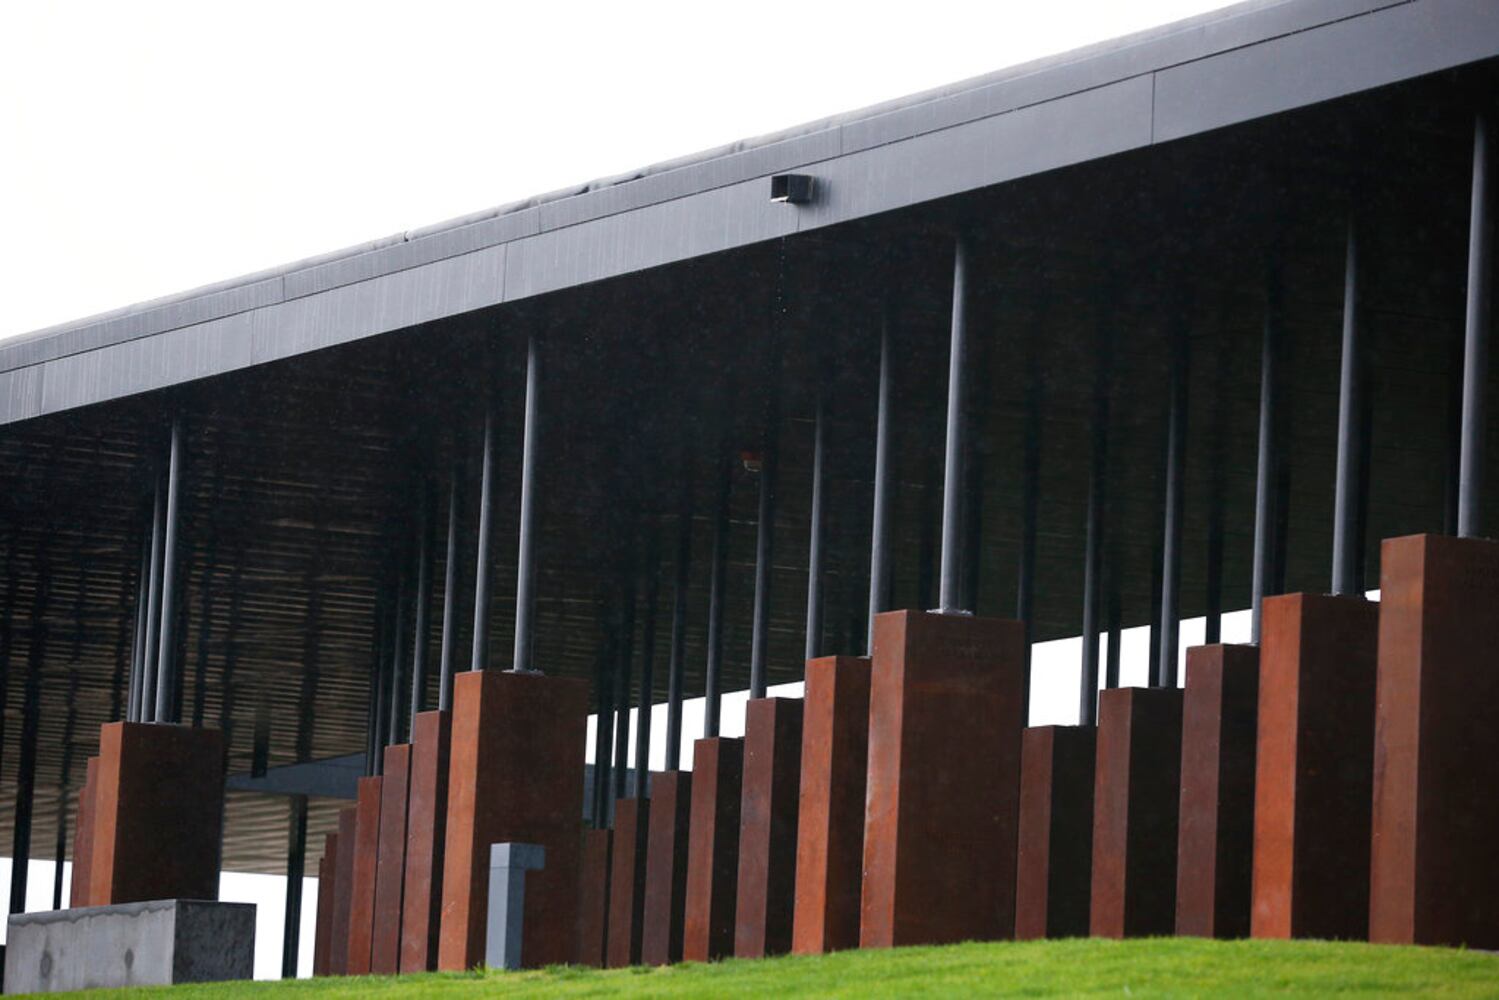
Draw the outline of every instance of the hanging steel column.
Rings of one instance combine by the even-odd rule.
[[[614,704],[618,707],[614,742],[613,788],[611,800],[624,797],[628,786],[630,714],[636,593],[635,570],[632,549],[621,591],[621,618],[614,667]]]
[[[460,501],[462,490],[461,462],[455,458],[451,467],[450,492],[444,573],[443,615],[440,648],[438,710],[450,711],[454,671],[454,656],[457,634],[457,590],[458,538],[461,515]]]
[[[1083,649],[1079,696],[1079,725],[1095,725],[1097,721],[1097,701],[1099,653],[1099,615],[1101,599],[1101,575],[1100,570],[1106,485],[1108,422],[1108,404],[1105,337],[1099,351],[1100,367],[1096,376],[1086,520],[1082,637]]]
[[[126,721],[137,722],[141,720],[148,613],[147,607],[151,582],[151,558],[153,550],[154,516],[151,526],[142,530],[140,566],[136,582],[136,606]]]
[[[538,434],[539,351],[537,336],[533,330],[528,336],[520,500],[518,559],[513,655],[511,671],[521,673],[537,672],[532,661],[534,644],[533,625],[536,597],[535,545],[536,541],[535,486],[535,468],[537,460]]]
[[[1485,459],[1486,409],[1490,299],[1492,222],[1489,202],[1490,174],[1489,125],[1488,111],[1482,111],[1475,117],[1464,345],[1462,408],[1460,444],[1458,514],[1458,536],[1477,537],[1482,530],[1481,511]]]
[[[963,522],[962,518],[963,472],[966,444],[966,412],[965,403],[967,274],[971,250],[967,236],[959,234],[954,243],[954,253],[948,394],[938,606],[937,610],[943,613],[965,613],[971,610],[960,607],[960,598]]]
[[[683,686],[684,688],[686,607],[690,576],[691,534],[690,489],[685,489],[679,524],[679,535],[673,601],[668,677],[668,709],[665,748],[665,764],[667,771],[680,769]]]
[[[285,912],[283,933],[282,978],[295,979],[297,974],[306,850],[308,801],[306,795],[292,795],[290,799]]]
[[[721,700],[721,667],[726,577],[729,537],[729,520],[732,478],[732,469],[726,447],[721,444],[719,470],[719,493],[715,521],[711,562],[705,674],[704,738],[719,736]]]
[[[182,423],[180,417],[174,417],[171,425],[162,570],[159,636],[156,657],[155,703],[153,722],[175,722],[176,647],[175,638],[179,561],[177,546],[183,456]]]
[[[892,330],[891,306],[887,302],[881,326],[879,350],[879,367],[876,422],[875,463],[873,478],[873,503],[870,560],[870,578],[865,655],[872,655],[875,616],[886,610],[889,593],[889,532],[888,515],[891,468],[890,449],[891,364],[890,345]]]
[[[1177,332],[1171,364],[1169,398],[1164,518],[1161,569],[1159,631],[1160,636],[1154,686],[1163,687],[1178,687],[1179,635],[1179,603],[1187,409],[1187,342],[1185,329]]]
[[[823,589],[822,585],[824,521],[823,507],[824,497],[824,454],[826,445],[825,392],[819,387],[816,403],[809,540],[808,571],[808,585],[804,658],[812,659],[821,655],[823,623]]]
[[[147,618],[141,691],[138,722],[155,722],[155,689],[157,677],[156,667],[159,630],[161,622],[160,607],[163,539],[166,515],[166,499],[161,474],[159,469],[154,477],[154,496],[152,522],[151,557],[149,569],[149,588],[147,594]]]
[[[1281,315],[1278,262],[1272,262],[1268,282],[1262,338],[1259,410],[1251,605],[1251,642],[1258,644],[1261,636],[1261,608],[1264,598],[1271,595],[1272,562],[1275,545],[1273,536],[1276,526],[1273,509],[1275,497],[1276,471],[1279,464],[1277,424],[1278,417],[1279,379],[1278,361]]]
[[[470,670],[487,669],[489,657],[489,596],[491,577],[490,558],[493,510],[495,450],[495,416],[492,400],[485,414],[481,467],[479,519],[476,558],[473,635]]]
[[[430,629],[429,614],[432,578],[431,548],[433,529],[433,502],[430,485],[424,475],[420,485],[421,493],[419,505],[417,581],[414,612],[410,699],[410,720],[407,727],[414,732],[415,716],[423,711],[427,684],[427,649]]]
[[[385,703],[387,710],[385,728],[376,774],[383,773],[383,747],[402,742],[402,691],[403,665],[407,644],[407,627],[406,614],[408,585],[403,567],[398,577],[390,657],[389,675],[386,679]]]
[[[1020,550],[1017,571],[1016,608],[1015,618],[1022,624],[1024,640],[1023,665],[1026,718],[1029,719],[1031,658],[1034,633],[1033,611],[1041,457],[1042,424],[1041,420],[1042,388],[1038,362],[1033,355],[1027,367],[1026,413],[1024,427],[1022,478],[1022,506]]]
[[[778,356],[771,368],[771,376],[775,383],[770,387],[759,478],[755,581],[750,664],[750,698],[766,697],[769,620],[769,605],[773,562],[776,476],[778,463],[779,381],[781,374]]]
[[[595,728],[593,784],[591,800],[594,829],[601,829],[607,826],[607,802],[610,785],[610,774],[614,725],[614,706],[612,698],[612,667],[615,643],[615,630],[606,623],[604,640],[599,647],[595,670],[596,721]]]
[[[1334,595],[1362,595],[1362,587],[1358,577],[1358,564],[1362,539],[1356,536],[1362,520],[1359,470],[1365,432],[1363,413],[1364,379],[1360,330],[1358,275],[1358,234],[1356,221],[1350,220],[1347,232],[1335,490],[1331,590]]]
[[[13,838],[10,905],[9,913],[24,912],[28,878],[40,720],[41,678],[45,662],[48,633],[46,615],[51,589],[51,575],[44,542],[37,562],[28,642],[27,669],[23,688],[20,743],[13,816]]]
[[[648,543],[645,618],[642,628],[642,656],[636,726],[635,771],[632,793],[636,799],[646,798],[653,705],[655,635],[659,593],[659,554],[656,528],[653,523]]]

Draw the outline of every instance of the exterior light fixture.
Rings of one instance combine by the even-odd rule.
[[[771,176],[771,201],[792,204],[807,204],[813,200],[815,186],[813,177],[805,174],[780,174]]]

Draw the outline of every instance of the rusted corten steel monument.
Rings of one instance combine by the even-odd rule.
[[[1489,437],[1493,115],[1499,98],[1499,6],[1477,0],[1260,1],[951,87],[0,344],[0,797],[0,835],[16,858],[73,857],[77,905],[192,892],[219,867],[322,874],[315,967],[321,973],[461,968],[483,960],[490,843],[542,843],[547,866],[528,877],[523,960],[616,963],[1047,934],[1332,936],[1499,947],[1499,661],[1499,546],[1482,538],[1499,520],[1483,469]],[[1033,642],[1082,634],[1077,727],[1027,732]],[[1149,687],[1117,691],[1123,627],[1151,626]],[[720,732],[722,693],[750,689],[747,737]],[[1222,613],[1253,608],[1253,645],[1221,646]],[[1205,614],[1208,643],[1180,667],[1178,621]],[[649,730],[665,726],[670,772],[650,776]],[[807,702],[766,698],[770,686],[808,676]],[[291,898],[284,967],[296,968],[299,895]],[[683,698],[707,696],[703,730],[684,725]],[[593,766],[584,765],[588,713],[598,714]]]

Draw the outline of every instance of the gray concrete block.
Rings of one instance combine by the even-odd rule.
[[[491,851],[485,963],[492,968],[521,969],[522,955],[525,871],[543,869],[545,861],[545,848],[540,845],[520,843],[499,843],[491,845]]]
[[[84,989],[250,979],[253,973],[255,910],[254,904],[188,900],[163,900],[10,915],[4,959],[4,990],[7,994],[72,991]]]

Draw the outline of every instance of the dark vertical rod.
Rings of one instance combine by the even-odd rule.
[[[824,504],[824,457],[826,442],[825,392],[819,387],[816,403],[809,542],[805,649],[803,654],[807,660],[821,656],[823,624],[823,544],[825,531]]]
[[[610,785],[610,766],[614,725],[614,706],[612,698],[612,666],[616,639],[614,627],[605,620],[603,640],[598,650],[595,672],[596,724],[595,728],[592,809],[593,827],[599,830],[607,826],[607,798]]]
[[[1486,413],[1486,387],[1488,375],[1492,223],[1489,201],[1490,175],[1489,125],[1488,112],[1484,110],[1475,117],[1465,322],[1459,473],[1458,532],[1459,537],[1477,537],[1482,530],[1481,511],[1485,459]]]
[[[938,610],[943,613],[955,613],[970,610],[960,607],[960,597],[963,524],[962,515],[963,487],[963,467],[966,445],[966,417],[964,385],[967,347],[967,274],[970,249],[967,237],[959,235],[954,244],[954,255],[945,458]]]
[[[154,516],[151,529],[142,532],[140,567],[136,582],[136,618],[134,630],[127,715],[127,721],[136,722],[141,721],[145,655],[147,637],[148,605],[151,580],[151,557],[154,550],[152,542],[154,523]]]
[[[538,431],[539,354],[537,337],[534,331],[528,335],[520,504],[518,558],[513,657],[511,671],[525,673],[534,672],[533,655],[533,624],[536,599],[536,571],[535,562],[536,528],[535,504]]]
[[[473,636],[470,670],[487,669],[489,657],[489,614],[491,571],[490,563],[493,507],[495,451],[495,416],[492,402],[485,414],[481,468],[479,520],[476,559]]]
[[[890,347],[892,320],[888,303],[881,325],[879,352],[879,375],[876,418],[875,464],[873,478],[873,503],[870,564],[870,580],[865,653],[872,656],[875,615],[887,610],[886,603],[889,593],[889,532],[888,515],[891,471],[890,442],[891,438],[890,417],[892,378]]]
[[[611,800],[625,797],[630,760],[629,755],[630,713],[636,607],[636,594],[635,567],[632,560],[627,570],[621,593],[621,620],[614,669],[615,689],[613,698],[617,711],[614,751],[613,780],[614,785]]]
[[[389,672],[385,684],[386,721],[381,747],[387,746],[401,742],[402,700],[400,696],[402,685],[403,669],[407,648],[407,621],[408,587],[404,565],[398,576],[394,611],[393,632],[389,653]],[[383,773],[383,748],[380,754],[381,769],[375,773]]]
[[[715,519],[711,561],[705,677],[704,738],[719,736],[720,727],[722,647],[723,643],[723,626],[729,535],[729,520],[732,479],[732,467],[725,451],[720,460],[718,501]]]
[[[684,499],[680,520],[671,627],[671,643],[668,672],[668,704],[665,746],[665,764],[667,771],[680,769],[682,714],[686,643],[686,603],[690,580],[691,533],[692,523],[689,499]]]
[[[1357,569],[1362,540],[1355,537],[1360,518],[1359,474],[1364,428],[1362,424],[1364,386],[1359,306],[1359,236],[1355,222],[1351,219],[1347,231],[1335,490],[1331,592],[1336,595],[1361,595]]]
[[[427,659],[430,630],[429,609],[431,600],[432,572],[433,499],[430,485],[423,476],[419,505],[417,574],[412,645],[410,697],[410,726],[414,729],[415,717],[424,709],[427,684]]]
[[[642,799],[647,796],[654,687],[654,657],[659,594],[659,553],[655,526],[653,524],[648,545],[645,614],[642,630],[642,653],[636,729],[635,772],[632,793],[635,798]]]
[[[183,454],[183,436],[181,419],[175,416],[171,425],[168,468],[164,542],[163,547],[159,637],[156,664],[157,674],[153,722],[176,722],[173,706],[176,678],[176,648],[175,627],[177,622],[179,561],[177,547]]]
[[[9,913],[24,913],[28,881],[41,705],[41,677],[46,654],[47,628],[44,616],[50,590],[50,570],[44,556],[37,568],[36,591],[32,608],[26,674],[23,691],[20,745],[13,816],[13,843]]]
[[[285,915],[283,933],[282,978],[297,978],[306,851],[308,804],[307,796],[298,794],[290,797],[289,814],[289,836],[287,862]]]
[[[1043,431],[1041,416],[1043,387],[1037,360],[1033,357],[1028,366],[1023,448],[1021,534],[1016,587],[1016,620],[1022,624],[1024,639],[1023,663],[1025,702],[1029,718],[1031,648],[1034,635],[1033,613],[1041,464],[1041,439]]]
[[[1166,472],[1166,487],[1161,565],[1160,642],[1154,685],[1160,687],[1177,687],[1179,652],[1179,606],[1187,409],[1187,349],[1185,331],[1180,331],[1173,349],[1169,395]]]
[[[156,653],[161,620],[160,608],[163,540],[166,515],[166,499],[161,476],[159,471],[156,476],[152,523],[151,550],[147,596],[147,618],[138,722],[155,722]]]
[[[778,432],[779,408],[777,404],[778,387],[772,386],[770,393],[759,479],[754,600],[751,640],[750,679],[750,698],[766,697],[770,610],[769,606],[773,568],[774,528],[776,505],[776,480],[778,472]],[[780,376],[779,363],[772,366],[771,377],[778,380]]]
[[[1279,463],[1277,430],[1280,377],[1278,368],[1281,312],[1278,263],[1273,262],[1268,283],[1262,338],[1259,408],[1251,603],[1251,641],[1257,644],[1261,636],[1261,608],[1264,597],[1272,595],[1271,582],[1274,553],[1276,469]]]
[[[1108,610],[1107,643],[1104,672],[1104,686],[1109,689],[1118,688],[1119,682],[1121,656],[1122,626],[1121,601],[1116,584],[1111,584]]]
[[[452,689],[455,665],[454,657],[457,635],[457,573],[459,557],[459,528],[461,521],[462,476],[460,462],[455,458],[451,469],[444,577],[443,615],[440,646],[438,709],[444,711],[451,710]]]
[[[1082,638],[1083,650],[1079,697],[1079,725],[1095,725],[1097,720],[1097,695],[1099,671],[1099,627],[1101,595],[1101,572],[1103,517],[1106,490],[1108,406],[1106,376],[1102,364],[1096,378],[1086,516]],[[1101,349],[1100,361],[1105,357]]]

